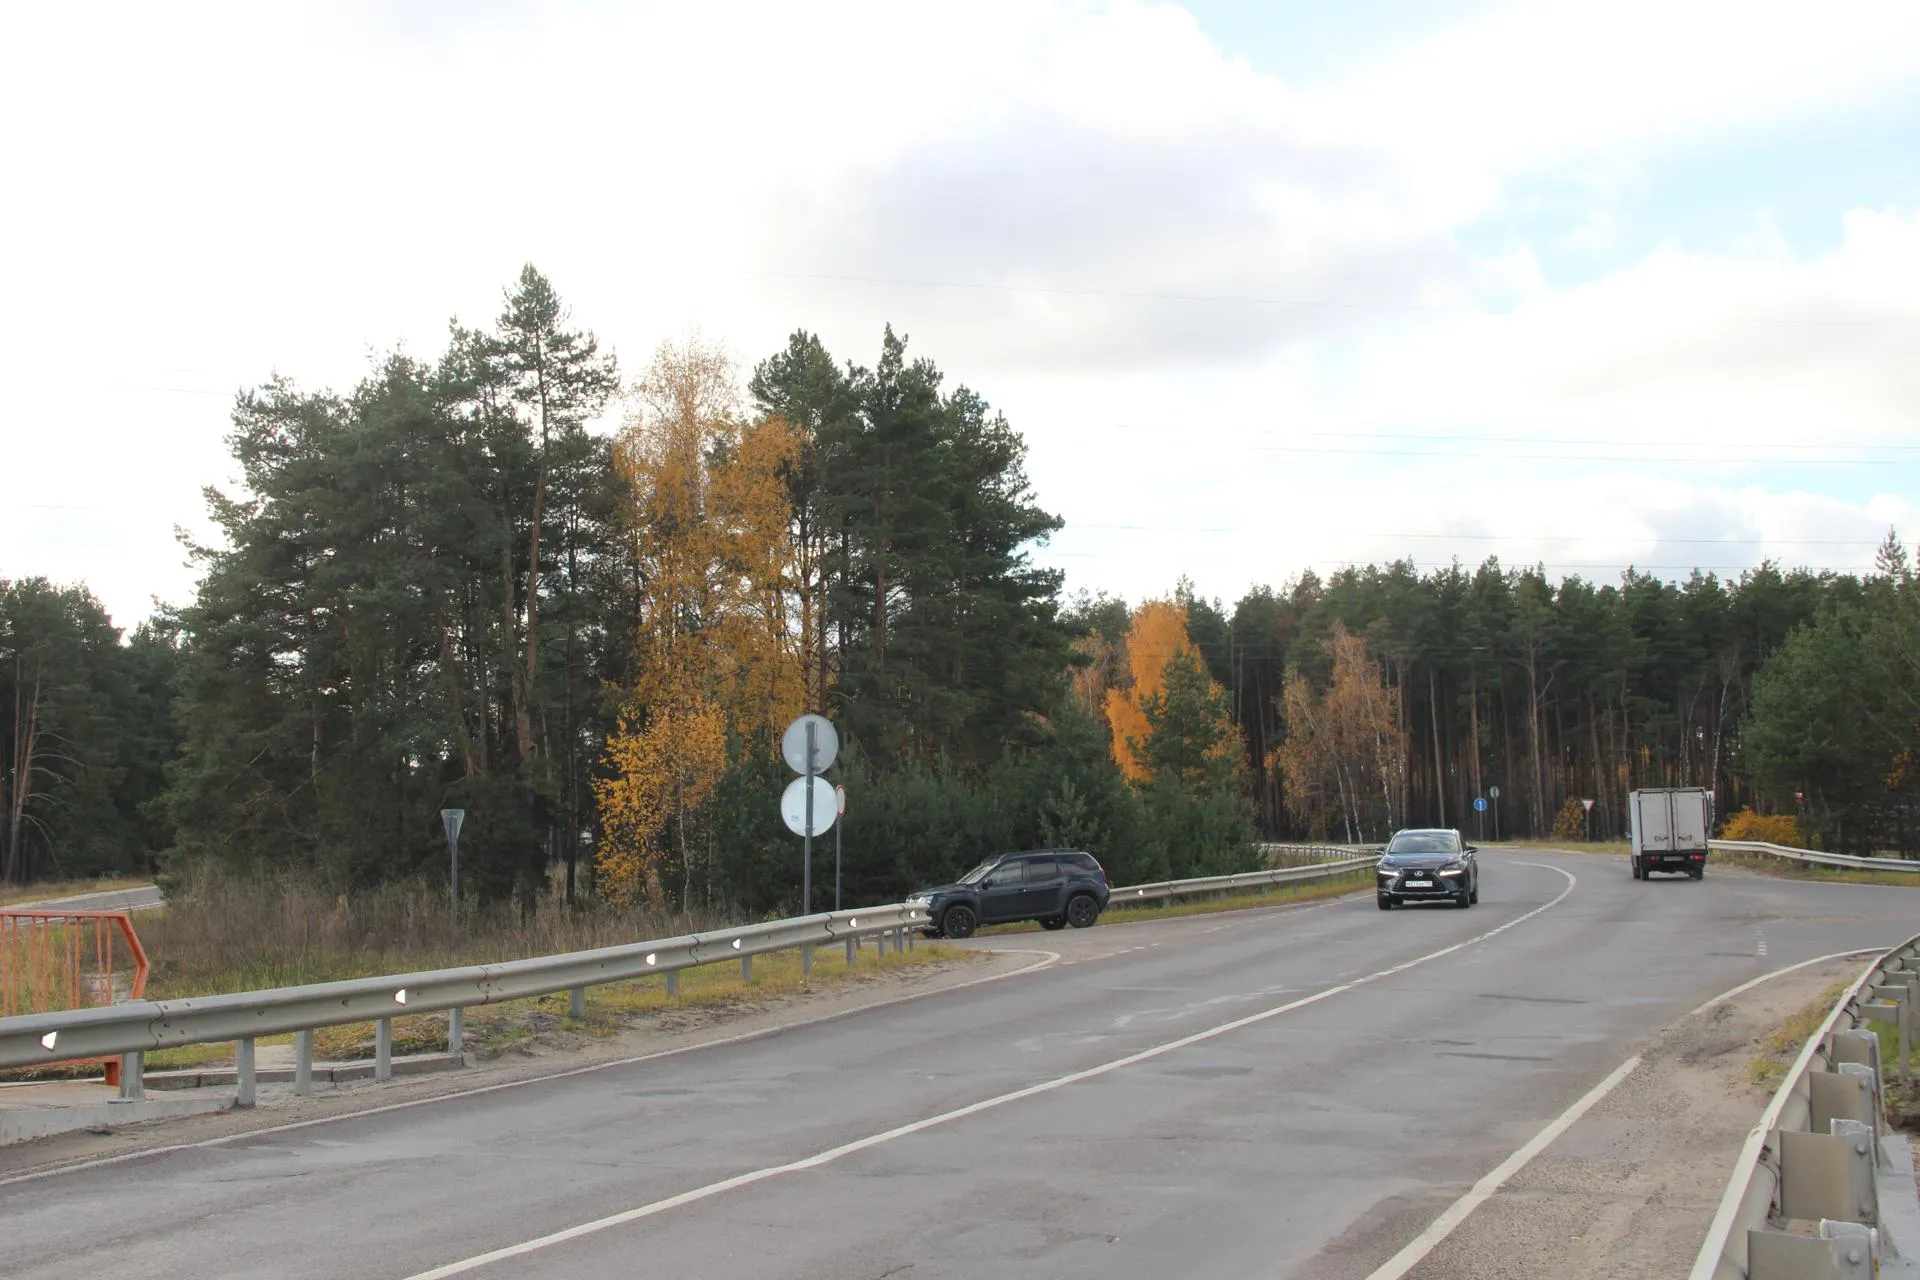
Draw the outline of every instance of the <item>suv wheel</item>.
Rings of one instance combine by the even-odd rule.
[[[948,908],[941,917],[941,932],[949,939],[963,939],[973,935],[977,926],[977,916],[971,908],[963,905],[956,905]]]
[[[1376,894],[1378,909],[1384,911],[1393,909],[1394,904],[1393,900],[1385,894]]]
[[[1067,923],[1067,919],[1063,914],[1044,918],[1039,921],[1046,930],[1053,931],[1063,929]]]
[[[1078,894],[1068,902],[1065,913],[1067,922],[1076,928],[1085,928],[1094,924],[1099,914],[1099,907],[1092,895]]]

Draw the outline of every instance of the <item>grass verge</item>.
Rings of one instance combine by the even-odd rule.
[[[897,954],[864,944],[850,966],[839,949],[817,948],[811,974],[804,975],[797,950],[753,956],[751,981],[743,981],[737,959],[680,971],[679,995],[667,995],[664,976],[589,988],[584,1019],[573,1019],[568,992],[466,1010],[464,1040],[466,1050],[485,1060],[512,1051],[575,1046],[588,1040],[610,1038],[645,1022],[667,1031],[695,1029],[803,992],[829,990],[952,965],[981,962],[986,956],[918,940],[913,951]],[[368,1022],[321,1028],[315,1034],[315,1058],[335,1062],[371,1058],[375,1052],[376,1023]],[[427,1014],[393,1019],[393,1050],[396,1055],[445,1051],[447,1047],[447,1015]],[[146,1056],[149,1071],[232,1064],[233,1045],[223,1042],[160,1050]],[[98,1067],[80,1065],[0,1073],[0,1080],[76,1078],[98,1075]],[[292,1035],[261,1038],[262,1049],[291,1045]]]
[[[1863,869],[1837,868],[1798,863],[1761,854],[1738,853],[1716,850],[1709,855],[1708,866],[1718,861],[1774,878],[1831,883],[1909,887],[1920,887],[1920,863],[1916,863],[1916,871],[1911,873]]]
[[[1792,1015],[1774,1031],[1760,1040],[1756,1053],[1749,1065],[1748,1077],[1752,1084],[1772,1090],[1777,1087],[1809,1039],[1818,1029],[1842,994],[1847,990],[1848,983],[1836,983]]]

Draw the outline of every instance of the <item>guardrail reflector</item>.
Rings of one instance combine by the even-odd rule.
[[[732,940],[731,947],[737,951],[741,949],[742,939],[736,938]]]
[[[657,953],[648,953],[645,957],[645,963],[649,966],[654,966],[657,962]]]
[[[40,1038],[40,1042],[44,1049],[51,1051],[55,1048],[58,1036],[58,1032],[50,1032]]]
[[[404,1006],[408,1001],[408,993],[404,988],[395,993],[394,998],[396,1003]]]

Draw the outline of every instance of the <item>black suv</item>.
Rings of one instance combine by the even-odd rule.
[[[1449,901],[1460,908],[1467,908],[1479,900],[1479,872],[1476,846],[1466,845],[1456,829],[1425,829],[1397,831],[1385,848],[1376,871],[1378,907],[1385,911],[1409,901]]]
[[[1091,854],[1073,850],[1047,850],[995,855],[985,860],[953,884],[915,893],[906,904],[925,907],[932,924],[923,932],[930,937],[966,938],[980,925],[1037,919],[1047,929],[1058,929],[1070,924],[1079,929],[1093,925],[1109,900],[1110,886],[1103,868]]]

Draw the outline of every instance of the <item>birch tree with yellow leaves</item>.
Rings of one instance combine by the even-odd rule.
[[[1340,830],[1349,844],[1392,832],[1396,823],[1391,786],[1404,767],[1407,742],[1395,712],[1398,697],[1386,684],[1381,665],[1370,652],[1364,639],[1336,623],[1324,647],[1333,664],[1331,682],[1324,692],[1316,692],[1297,666],[1289,666],[1282,689],[1289,735],[1273,756],[1282,773],[1288,807],[1317,839]]]
[[[632,392],[630,413],[613,455],[632,493],[631,519],[640,597],[634,685],[628,691],[605,757],[609,774],[598,786],[604,836],[596,861],[602,893],[618,901],[687,902],[704,848],[704,811],[729,764],[729,750],[764,749],[772,735],[802,708],[801,654],[795,625],[790,507],[781,473],[797,451],[797,435],[778,417],[750,423],[740,415],[733,366],[718,350],[691,341],[665,344]]]

